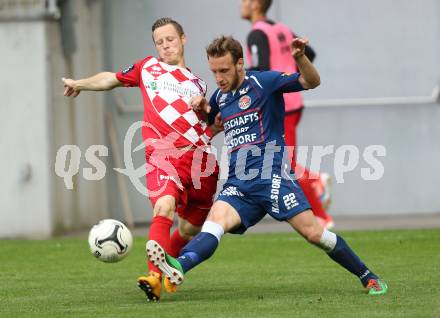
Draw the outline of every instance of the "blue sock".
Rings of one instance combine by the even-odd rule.
[[[359,278],[365,287],[368,283],[368,279],[377,279],[378,277],[366,267],[366,266],[348,245],[342,237],[337,236],[336,244],[333,250],[328,253],[329,257]]]
[[[195,236],[182,250],[179,257],[177,259],[181,265],[184,272],[186,272],[212,256],[218,246],[218,240],[213,234],[205,232],[201,232]]]

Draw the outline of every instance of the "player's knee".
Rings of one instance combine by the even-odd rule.
[[[213,206],[206,220],[206,221],[210,221],[220,225],[224,230],[226,232],[227,232],[241,224],[241,219],[239,215],[232,206],[225,202],[221,201],[217,201]]]
[[[184,223],[186,224],[179,224],[179,228],[178,228],[180,236],[186,240],[188,241],[190,240],[201,231],[201,226],[196,226],[189,223]]]
[[[166,217],[172,219],[174,215],[175,210],[175,206],[172,204],[168,202],[163,201],[161,202],[157,202],[154,207],[153,212],[154,216],[161,216]]]
[[[224,228],[227,228],[230,221],[228,218],[227,213],[224,213],[226,212],[219,210],[215,210],[217,211],[211,211],[214,213],[210,213],[207,218],[207,221],[210,221],[220,225]]]
[[[313,227],[309,227],[303,234],[304,236],[308,242],[315,245],[319,245],[320,243],[321,238],[322,234],[322,230],[318,228]]]
[[[179,231],[180,236],[185,240],[187,241],[191,241],[196,234],[195,234],[184,232]]]

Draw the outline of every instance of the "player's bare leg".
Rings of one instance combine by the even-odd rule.
[[[316,219],[313,214],[312,210],[307,210],[295,216],[287,221],[294,229],[310,243],[318,245],[321,237],[324,230],[322,226]]]
[[[313,215],[312,210],[307,210],[289,219],[288,222],[293,228],[309,242],[317,246],[325,251],[329,257],[346,269],[358,277],[363,285],[366,289],[368,294],[375,295],[385,294],[388,290],[386,283],[373,273],[367,267],[341,237],[323,228]]]

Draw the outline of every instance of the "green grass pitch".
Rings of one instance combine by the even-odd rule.
[[[388,295],[374,297],[365,295],[357,279],[334,263],[320,250],[308,244],[296,234],[251,234],[243,236],[225,235],[220,247],[212,258],[188,274],[185,282],[175,294],[167,294],[163,291],[161,303],[147,303],[142,292],[136,287],[136,277],[145,273],[144,238],[136,238],[132,253],[120,263],[106,264],[95,260],[89,252],[86,238],[55,239],[44,241],[0,240],[0,317],[214,317],[390,317],[440,317],[440,230],[395,230],[383,231],[343,232],[344,237],[371,269],[385,278],[389,286]]]

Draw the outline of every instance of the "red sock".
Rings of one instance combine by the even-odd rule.
[[[312,184],[315,180],[311,180],[309,175],[309,171],[305,168],[304,173],[301,177],[298,177],[298,182],[300,185],[305,195],[311,206],[314,215],[323,219],[325,219],[329,218],[329,217],[324,209],[320,200],[318,196],[317,196]]]
[[[168,252],[170,248],[170,230],[173,224],[173,221],[165,217],[161,216],[155,216],[152,220],[149,233],[148,240],[154,240],[157,242]],[[148,260],[148,270],[156,272],[161,274],[161,271]]]
[[[171,240],[170,245],[169,254],[174,257],[178,257],[181,250],[188,242],[186,239],[181,236],[177,228],[175,230],[171,236]]]

